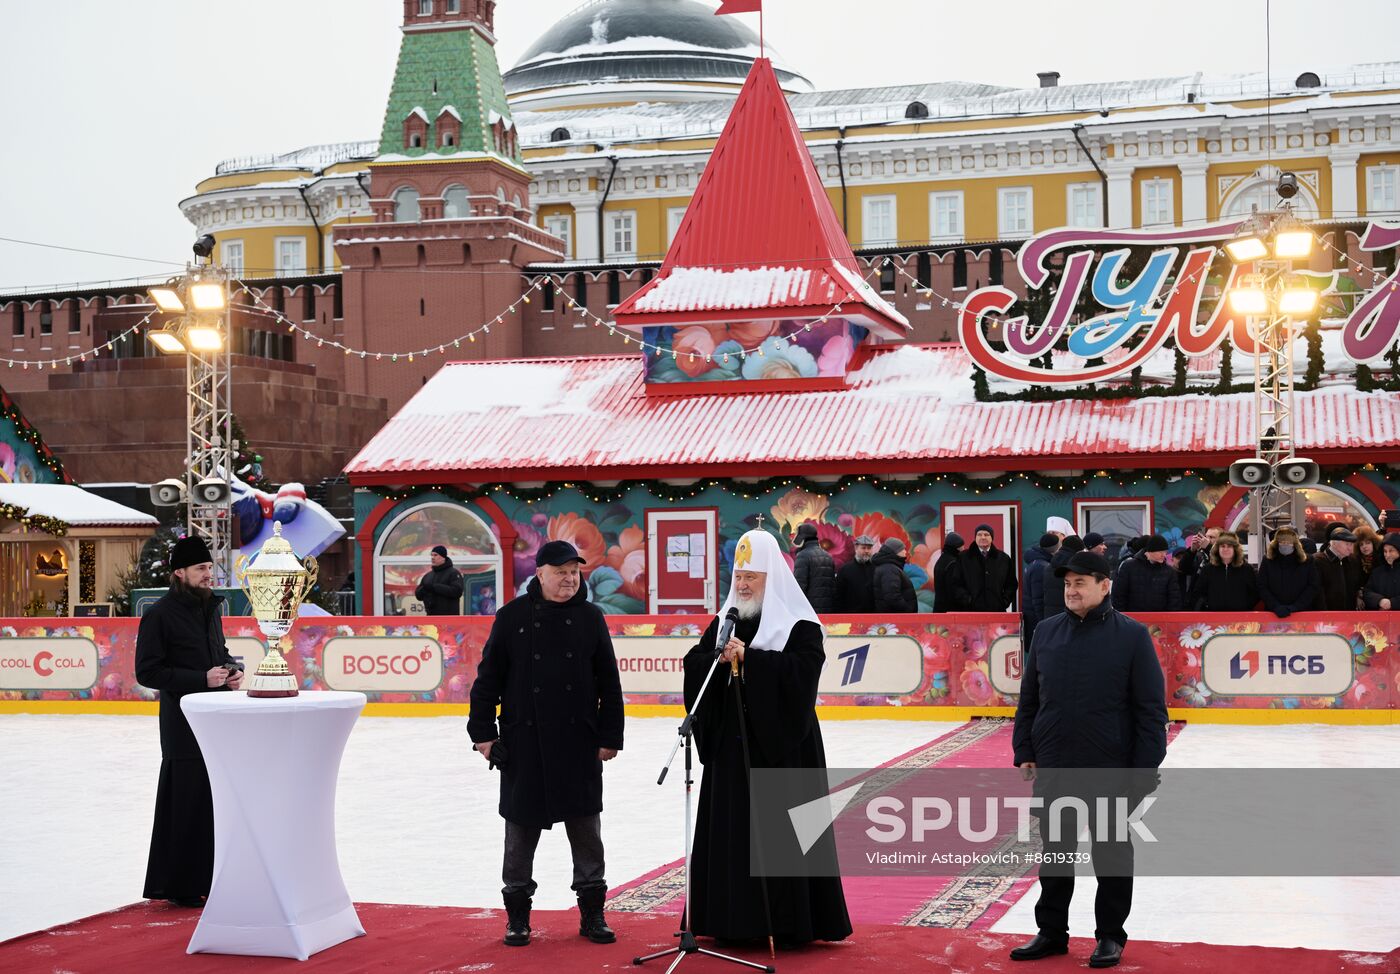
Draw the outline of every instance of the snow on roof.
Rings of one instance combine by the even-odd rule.
[[[443,106],[439,113],[439,117],[443,114],[451,114],[457,121],[462,122],[462,116],[459,112],[453,105],[448,104]]]
[[[807,295],[813,271],[802,269],[763,266],[758,268],[726,270],[702,267],[677,267],[637,301],[634,307],[636,311],[687,311],[699,308],[720,309],[754,308],[788,304]]]
[[[514,120],[503,116],[493,109],[488,111],[488,124],[493,126],[499,122],[504,122],[504,128],[508,131],[515,126]]]
[[[216,166],[215,175],[268,169],[305,169],[318,172],[333,165],[344,162],[373,159],[378,154],[379,144],[377,140],[315,145],[284,153],[243,156],[224,160]]]
[[[570,359],[447,363],[351,462],[347,470],[358,483],[400,483],[411,474],[445,476],[462,483],[645,476],[646,469],[684,468],[689,476],[724,475],[759,464],[902,463],[915,470],[939,464],[965,470],[996,470],[1031,463],[1043,468],[1085,467],[1111,462],[1155,466],[1192,462],[1221,466],[1254,450],[1253,395],[1248,393],[1093,400],[979,402],[972,393],[972,363],[960,345],[909,345],[879,349],[836,390],[745,391],[743,382],[699,383],[693,394],[647,395],[640,356],[593,356]],[[1400,454],[1400,395],[1335,386],[1297,393],[1297,452],[1326,462],[1330,451],[1363,450],[1377,463]]]
[[[516,64],[516,68],[548,60],[640,52],[650,53],[685,52],[721,53],[756,59],[762,53],[758,45],[751,44],[733,48],[718,49],[708,46],[660,36],[633,36],[609,41],[581,43],[560,51],[542,51]]]
[[[425,122],[429,122],[425,109],[421,106],[416,106],[408,113],[410,117],[415,115],[419,117]]]
[[[91,493],[77,486],[56,484],[0,484],[0,502],[24,508],[32,515],[42,515],[60,520],[72,526],[94,527],[121,526],[156,527],[159,521],[154,517]]]

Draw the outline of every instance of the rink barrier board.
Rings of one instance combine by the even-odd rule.
[[[1298,613],[1283,621],[1263,612],[1212,616],[1202,613],[1143,614],[1166,676],[1167,701],[1174,719],[1240,723],[1395,723],[1400,713],[1399,613],[1369,612],[1340,614]],[[828,663],[822,674],[818,703],[824,718],[965,720],[975,716],[1011,716],[1016,703],[1022,662],[1017,615],[960,613],[883,616],[833,616],[826,618]],[[370,715],[465,715],[471,685],[492,621],[489,617],[319,617],[299,620],[281,646],[304,688],[365,691]],[[158,695],[135,682],[136,619],[0,619],[0,712],[151,713]],[[681,659],[710,621],[708,616],[608,616],[629,715],[668,716],[680,714]],[[223,622],[230,649],[252,669],[261,657],[261,638],[251,617],[229,617]]]

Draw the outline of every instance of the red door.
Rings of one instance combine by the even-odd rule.
[[[973,546],[976,529],[979,524],[989,524],[994,530],[993,545],[1011,556],[1019,582],[1021,569],[1020,543],[1018,533],[1019,503],[990,504],[963,502],[947,502],[942,505],[942,521],[945,537],[950,533],[957,533],[965,540],[964,552]],[[1018,587],[1017,606],[1020,592]]]
[[[653,509],[646,512],[646,526],[648,545],[648,610],[649,614],[717,613],[717,509]]]

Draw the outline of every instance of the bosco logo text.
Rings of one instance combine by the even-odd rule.
[[[323,672],[326,685],[331,689],[367,692],[397,692],[426,693],[437,689],[443,678],[443,656],[440,644],[428,637],[337,637],[328,641],[324,647]]]

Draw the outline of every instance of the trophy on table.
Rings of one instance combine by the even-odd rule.
[[[315,558],[299,561],[290,543],[281,536],[281,522],[274,522],[274,536],[267,540],[251,563],[246,556],[240,556],[235,567],[235,575],[248,599],[260,630],[268,641],[267,652],[247,683],[247,696],[252,697],[289,697],[298,695],[297,680],[279,649],[280,639],[289,632],[298,614],[298,608],[315,582],[318,570]]]

